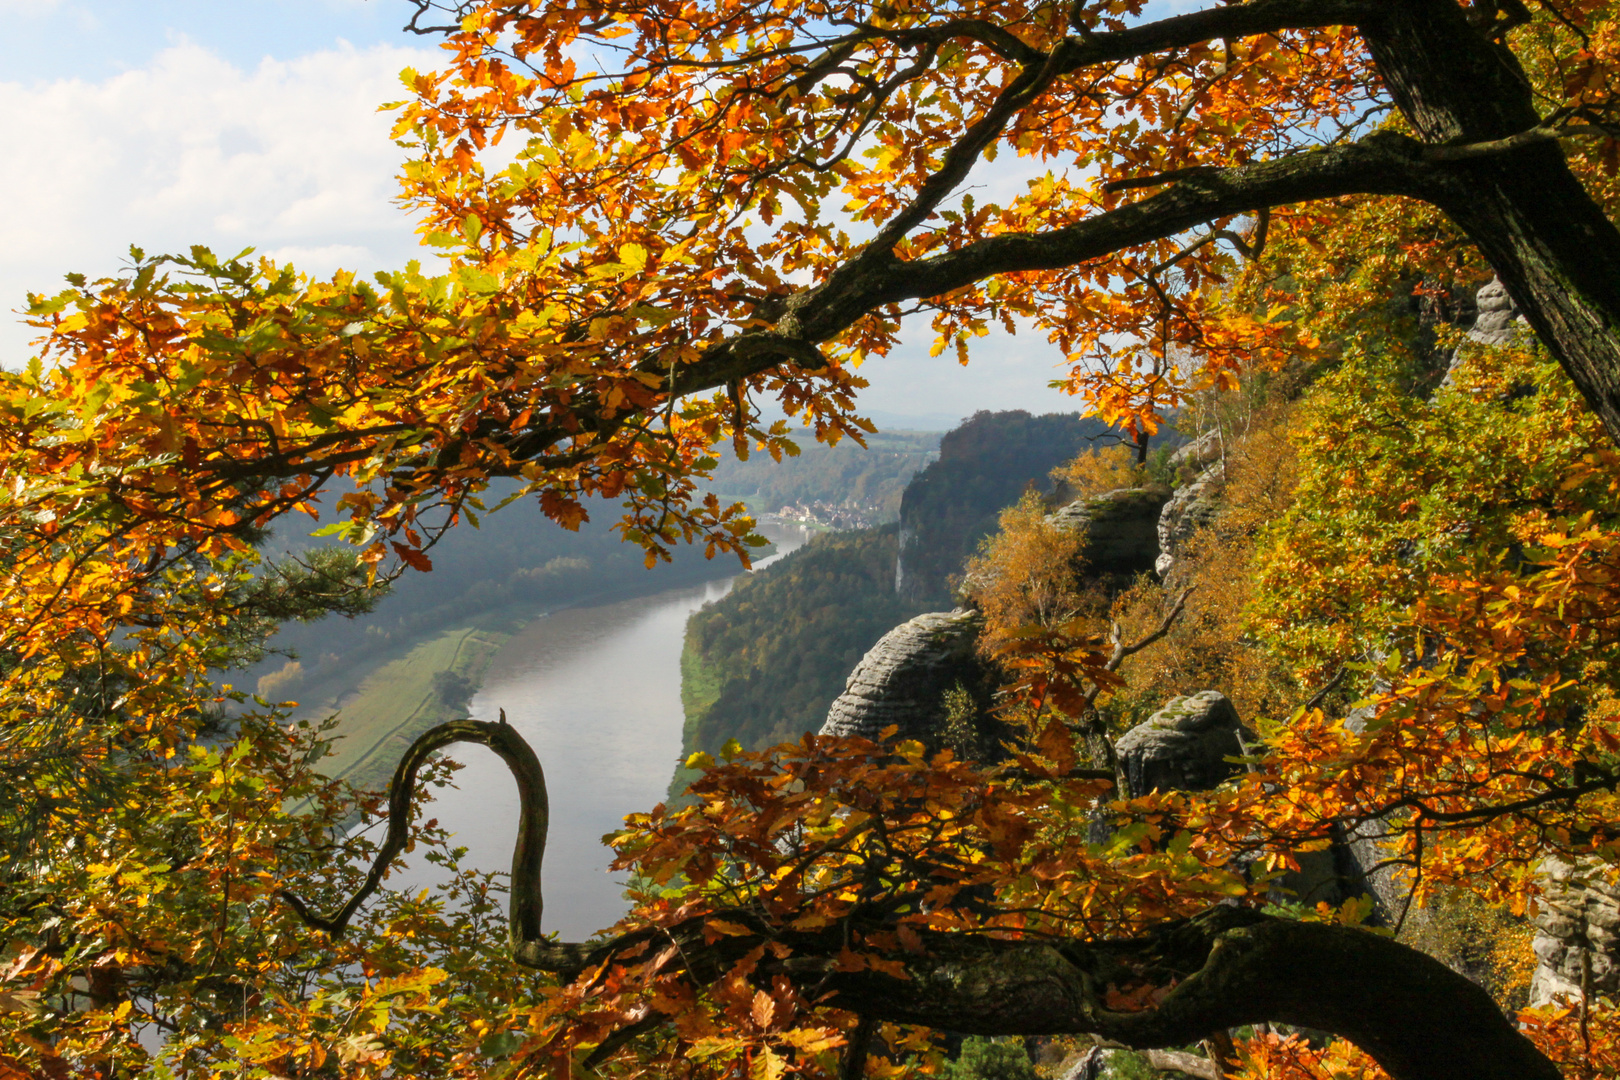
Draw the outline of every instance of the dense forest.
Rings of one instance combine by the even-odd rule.
[[[756,750],[818,729],[854,664],[889,629],[922,609],[898,597],[893,587],[897,531],[893,524],[877,528],[824,534],[769,567],[738,580],[728,595],[691,616],[682,663],[687,749],[715,752],[730,739]]]
[[[899,591],[917,603],[950,606],[951,579],[961,573],[963,562],[995,528],[999,512],[1016,501],[1026,487],[1050,488],[1049,473],[1084,450],[1117,442],[1117,434],[1105,423],[1073,413],[1032,414],[1017,410],[1004,412],[980,411],[941,438],[939,456],[906,487],[900,509]]]

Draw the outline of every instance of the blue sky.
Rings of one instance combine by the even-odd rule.
[[[342,40],[358,47],[407,43],[401,28],[408,20],[412,6],[399,0],[0,0],[0,11],[6,18],[6,33],[0,40],[0,79],[34,84],[70,78],[94,81],[147,65],[158,52],[182,39],[193,41],[240,67],[251,68],[266,56],[288,59],[335,46]]]
[[[153,251],[180,250],[199,242],[230,253],[251,246],[319,274],[341,267],[368,273],[419,255],[411,224],[392,203],[398,157],[376,104],[399,97],[397,71],[436,64],[434,41],[401,32],[413,9],[406,0],[0,0],[0,140],[10,149],[10,168],[0,172],[0,312],[19,308],[27,291],[55,292],[65,272],[112,273],[131,243]],[[982,338],[970,367],[927,356],[928,328],[920,324],[900,354],[868,363],[861,373],[874,383],[861,400],[882,426],[941,426],[981,408],[1072,411],[1074,401],[1046,388],[1058,356],[1041,336]],[[0,362],[10,367],[27,358],[29,331],[12,319],[0,318]]]

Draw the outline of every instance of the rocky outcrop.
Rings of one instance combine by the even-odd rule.
[[[1163,487],[1118,489],[1087,499],[1074,500],[1047,516],[1048,523],[1080,531],[1084,537],[1081,559],[1087,577],[1126,576],[1152,569],[1159,555],[1158,522],[1169,493]]]
[[[1157,790],[1208,791],[1242,770],[1243,765],[1229,759],[1245,756],[1256,737],[1242,724],[1234,706],[1225,695],[1213,690],[1173,699],[1147,721],[1131,729],[1116,743],[1116,753],[1133,797]]]
[[[1537,930],[1533,947],[1538,960],[1530,991],[1532,1005],[1546,1004],[1558,995],[1579,1002],[1584,978],[1592,997],[1620,998],[1620,883],[1606,879],[1600,866],[1590,865],[1577,866],[1553,857],[1543,863],[1543,892],[1536,920]]]
[[[1509,346],[1532,336],[1532,332],[1499,278],[1493,278],[1476,293],[1477,316],[1467,335],[1470,341],[1497,347]],[[1454,353],[1442,384],[1450,385],[1461,362],[1461,356]]]
[[[1159,551],[1154,568],[1162,579],[1168,580],[1177,561],[1185,552],[1185,545],[1198,531],[1213,522],[1219,510],[1219,496],[1225,480],[1223,463],[1217,461],[1207,467],[1192,481],[1177,488],[1164,504],[1157,523],[1156,530]]]
[[[1521,315],[1500,279],[1493,277],[1491,281],[1479,289],[1476,298],[1478,312],[1475,323],[1466,336],[1471,340],[1488,345],[1503,346],[1512,344],[1517,340],[1521,327]]]
[[[876,739],[887,726],[898,726],[898,737],[917,739],[935,746],[945,713],[944,696],[959,684],[977,697],[983,695],[988,682],[985,669],[976,652],[976,641],[983,622],[976,612],[960,610],[922,614],[886,633],[865,655],[847,679],[845,691],[833,702],[820,733],[824,735],[857,736]]]
[[[1222,459],[1224,452],[1224,441],[1220,430],[1216,427],[1178,448],[1169,458],[1167,463],[1172,472],[1178,473],[1184,470],[1189,470],[1194,474],[1201,472],[1212,464]]]

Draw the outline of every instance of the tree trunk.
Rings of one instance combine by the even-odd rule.
[[[1482,251],[1536,331],[1575,382],[1614,440],[1620,444],[1620,233],[1574,177],[1556,143],[1542,142],[1483,158],[1445,163],[1433,169],[1423,196],[1443,210]],[[1404,115],[1425,143],[1461,145],[1494,141],[1535,127],[1539,122],[1528,82],[1509,49],[1492,42],[1468,22],[1456,0],[1391,0],[1385,19],[1361,28],[1379,71]]]
[[[1211,1031],[1268,1019],[1328,1031],[1348,1039],[1375,1058],[1397,1080],[1556,1080],[1559,1071],[1506,1019],[1484,989],[1420,952],[1364,930],[1271,918],[1246,909],[1220,906],[1198,917],[1131,941],[1027,944],[926,936],[930,957],[908,961],[911,979],[900,980],[868,972],[830,976],[839,1005],[877,1018],[980,1034],[1093,1033],[1140,1049],[1193,1044]],[[1138,986],[1170,987],[1156,1005],[1131,1012],[1107,1009],[1109,989],[1140,999]]]

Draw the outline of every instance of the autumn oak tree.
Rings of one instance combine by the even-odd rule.
[[[1247,778],[1218,792],[1129,794],[1077,753],[1070,727],[1113,684],[1124,643],[1046,638],[1012,660],[1038,721],[1017,761],[991,769],[902,747],[820,741],[713,765],[696,787],[697,809],[655,811],[619,839],[641,901],[610,938],[569,946],[541,935],[539,870],[546,820],[539,762],[502,726],[464,721],[423,736],[400,767],[382,848],[328,839],[354,798],[307,771],[315,737],[251,721],[229,755],[196,738],[232,649],[233,603],[255,578],[254,532],[290,511],[324,507],[366,566],[429,569],[434,536],[481,513],[489,479],[515,476],[555,522],[576,527],[589,496],[624,500],[623,534],[655,559],[679,541],[747,555],[752,522],[697,487],[718,440],[791,454],[786,425],[759,420],[768,398],[829,441],[861,436],[859,368],[896,347],[903,319],[930,318],[938,352],[962,358],[992,323],[1046,337],[1073,366],[1066,384],[1106,419],[1152,431],[1188,391],[1331,349],[1281,282],[1266,283],[1267,252],[1387,204],[1437,216],[1496,272],[1611,442],[1620,437],[1620,236],[1613,224],[1618,13],[1601,0],[1247,0],[1164,17],[1134,0],[847,3],[825,0],[415,3],[410,29],[444,38],[444,68],[407,74],[395,133],[411,149],[401,183],[447,269],[313,280],[262,260],[134,255],[129,272],[34,300],[42,360],[3,379],[3,724],[38,812],[15,833],[22,866],[44,886],[11,889],[7,1004],[27,1045],[3,1067],[93,1071],[145,1052],[123,1039],[140,985],[180,1056],[233,1053],[272,1073],[478,1072],[494,1054],[551,1075],[879,1074],[931,1046],[929,1028],[992,1034],[1089,1032],[1142,1048],[1186,1044],[1243,1023],[1284,1020],[1348,1037],[1397,1078],[1556,1076],[1574,1019],[1532,1045],[1478,988],[1421,954],[1355,927],[1261,915],[1268,874],[1349,824],[1387,822],[1393,859],[1455,879],[1482,874],[1523,902],[1542,853],[1613,858],[1619,712],[1612,699],[1574,714],[1565,656],[1603,653],[1615,640],[1620,537],[1589,516],[1550,522],[1518,572],[1449,582],[1422,614],[1429,665],[1399,673],[1363,731],[1309,709],[1279,728]],[[514,982],[482,932],[492,899],[470,883],[461,923],[397,897],[371,916],[360,906],[403,845],[416,772],[450,741],[489,743],[513,768],[527,803],[512,885],[511,956],[559,982]],[[89,821],[71,809],[73,786],[90,774],[124,777],[146,809]],[[88,1009],[45,1022],[48,988],[99,971]],[[1584,458],[1573,480],[1612,495],[1613,447]],[[1120,825],[1111,844],[1087,841],[1097,813]],[[1607,1051],[1582,1006],[1585,1061]]]

